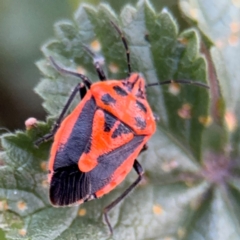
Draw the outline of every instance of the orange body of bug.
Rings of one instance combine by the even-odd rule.
[[[113,189],[122,182],[133,166],[135,160],[146,143],[155,131],[156,126],[154,117],[145,95],[145,83],[143,78],[138,73],[133,73],[128,79],[120,81],[118,80],[110,80],[103,82],[94,83],[83,99],[69,116],[64,119],[54,138],[49,165],[50,197],[53,204],[58,205],[68,205],[77,202],[78,203],[100,197]],[[81,189],[81,193],[78,191],[75,189]]]

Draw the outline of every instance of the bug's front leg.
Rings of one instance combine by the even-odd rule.
[[[40,138],[34,142],[34,145],[38,147],[40,144],[49,140],[54,136],[60,126],[60,125],[63,120],[64,116],[66,113],[76,94],[79,92],[80,94],[81,99],[83,99],[86,94],[87,91],[85,86],[83,83],[79,83],[74,89],[71,94],[60,115],[57,120],[53,126],[52,130],[47,134]]]

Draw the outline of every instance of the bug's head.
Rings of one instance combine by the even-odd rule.
[[[142,74],[136,73],[132,73],[129,77],[124,83],[124,84],[128,91],[132,93],[134,95],[140,98],[146,98],[145,84],[145,80],[144,79],[141,75]]]

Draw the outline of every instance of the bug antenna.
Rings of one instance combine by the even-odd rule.
[[[121,37],[123,43],[126,51],[127,62],[128,68],[128,75],[129,77],[132,71],[131,69],[130,58],[130,51],[128,47],[127,41],[123,33],[116,24],[112,21],[109,22],[112,24],[112,25],[116,30]]]
[[[94,64],[98,63],[100,65],[98,66],[103,66],[104,64],[104,58],[101,56],[94,53],[87,45],[83,44],[82,45],[84,49],[90,56],[93,60]]]
[[[56,70],[62,74],[66,74],[74,76],[82,79],[85,85],[86,85],[89,89],[91,85],[91,81],[85,76],[77,72],[71,71],[63,68],[56,63],[52,56],[49,57],[49,58],[52,64],[55,68]]]
[[[84,49],[93,59],[96,58],[96,54],[85,44],[82,44],[82,45]]]
[[[167,81],[152,83],[146,85],[146,89],[148,87],[159,85],[165,85],[173,83],[186,84],[194,85],[197,86],[202,87],[208,89],[209,89],[209,86],[203,83],[195,81],[187,80],[167,80]]]
[[[105,81],[106,79],[105,73],[104,72],[102,68],[104,65],[104,58],[101,56],[94,53],[87,45],[83,44],[82,45],[84,49],[90,56],[93,60],[94,65],[99,77],[99,78],[101,81]]]

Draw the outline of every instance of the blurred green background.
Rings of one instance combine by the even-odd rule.
[[[39,80],[40,76],[39,72],[34,63],[41,58],[40,46],[47,40],[53,36],[52,26],[55,21],[62,18],[70,18],[73,10],[73,5],[70,1],[64,0],[39,1],[35,0],[24,0],[20,2],[5,0],[1,0],[0,3],[0,87],[0,126],[5,127],[11,130],[24,128],[24,122],[28,117],[33,116],[39,119],[44,119],[45,114],[41,104],[41,100],[32,90]]]
[[[4,127],[12,131],[16,129],[24,129],[24,121],[30,117],[34,117],[40,120],[45,120],[46,114],[41,105],[42,101],[39,96],[34,93],[33,89],[37,84],[41,76],[35,64],[35,62],[42,58],[40,48],[44,42],[54,37],[53,24],[60,19],[72,19],[75,10],[81,2],[84,2],[96,5],[103,2],[108,2],[114,8],[116,12],[120,12],[123,5],[127,3],[135,4],[138,0],[123,0],[119,1],[113,0],[92,0],[88,1],[70,0],[53,0],[49,1],[27,0],[16,1],[10,0],[0,0],[0,91],[0,129]],[[179,16],[177,4],[178,0],[153,0],[152,3],[158,12],[166,5],[174,14]]]

